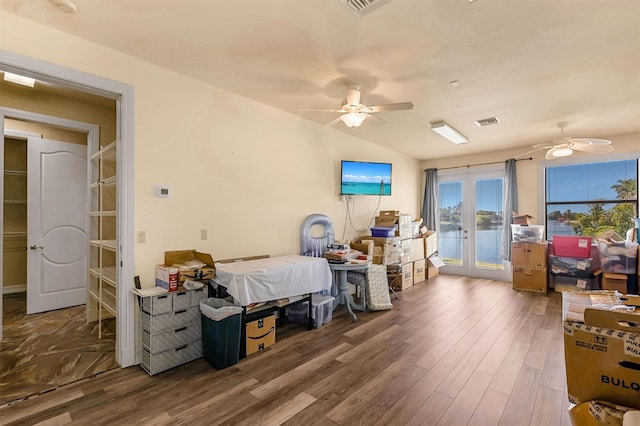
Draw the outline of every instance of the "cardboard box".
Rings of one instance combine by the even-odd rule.
[[[201,253],[194,250],[182,250],[178,251],[165,251],[165,265],[174,266],[175,264],[179,271],[179,282],[183,282],[185,279],[200,280],[205,280],[207,281],[215,277],[215,269],[214,262],[211,255],[206,253]],[[191,262],[204,263],[206,266],[196,269],[189,269],[187,268]],[[183,265],[186,267],[182,269],[179,265]]]
[[[425,277],[427,280],[435,277],[439,275],[439,268],[445,265],[441,258],[436,254],[428,258],[426,262],[426,270]]]
[[[411,246],[412,244],[411,253],[411,261],[417,261],[425,258],[425,246],[424,239],[420,238],[416,238],[411,240]]]
[[[155,285],[166,289],[169,291],[177,291],[178,287],[178,268],[165,265],[156,265],[155,272]]]
[[[619,406],[602,401],[590,401],[576,405],[569,410],[569,415],[573,426],[623,426],[623,419],[625,415],[629,418],[625,413],[635,411],[625,407]]]
[[[413,283],[416,284],[425,281],[426,277],[426,259],[422,259],[413,262]]]
[[[512,266],[530,266],[547,267],[547,242],[545,242],[536,243],[512,242]]]
[[[388,274],[389,285],[396,291],[400,291],[405,290],[413,285],[413,263],[408,263],[400,266],[400,273],[396,275],[397,274]]]
[[[375,227],[387,227],[396,226],[396,230],[395,235],[400,237],[402,239],[408,239],[412,237],[412,216],[407,214],[402,214],[398,211],[380,211],[379,216],[375,216]]]
[[[584,322],[567,319],[564,323],[565,360],[569,400],[577,404],[593,400],[604,401],[621,406],[640,409],[640,401],[640,338],[639,329],[640,313],[609,309],[599,309],[586,305],[584,309]],[[563,303],[580,298],[584,299],[585,295],[565,293],[563,297]]]
[[[246,323],[246,356],[250,355],[254,353],[259,352],[275,344],[276,332],[275,314],[274,314]]]
[[[398,237],[388,238],[380,238],[365,236],[359,238],[365,245],[367,241],[373,240],[374,245],[373,252],[373,263],[385,265],[400,263],[400,240]]]
[[[518,225],[532,225],[535,218],[532,216],[526,214],[524,215],[520,215],[516,212],[512,212],[512,223]]]
[[[436,231],[431,230],[427,230],[423,237],[425,248],[425,256],[426,258],[430,257],[438,251],[438,239]]]
[[[522,265],[514,265],[513,270],[512,289],[518,291],[524,291],[540,293],[547,293],[548,287],[547,278],[547,267]]]
[[[604,272],[602,280],[602,290],[616,290],[622,294],[627,294],[627,275],[607,272]]]

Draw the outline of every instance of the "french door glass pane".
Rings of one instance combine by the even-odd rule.
[[[475,216],[475,240],[476,244],[475,267],[480,268],[497,269],[502,270],[504,267],[501,258],[501,245],[503,226],[503,178],[492,178],[490,179],[482,179],[476,181]]]
[[[444,182],[439,184],[440,216],[439,255],[447,265],[462,265],[462,248],[463,242],[462,235],[463,213],[462,192],[463,188],[461,180],[460,181]]]

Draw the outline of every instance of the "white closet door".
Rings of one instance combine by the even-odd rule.
[[[28,138],[28,229],[27,314],[86,304],[86,295],[88,259],[87,147],[83,145],[33,138]]]

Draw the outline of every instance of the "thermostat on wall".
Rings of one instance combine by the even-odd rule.
[[[169,187],[163,186],[157,186],[156,189],[156,196],[158,197],[165,198],[169,198],[171,194],[170,189]]]

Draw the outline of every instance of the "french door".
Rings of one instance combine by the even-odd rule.
[[[476,171],[467,170],[463,171],[438,171],[438,193],[440,220],[438,225],[439,253],[446,266],[440,269],[442,273],[508,281],[510,277],[510,270],[507,263],[501,261],[501,247],[503,224],[504,186],[504,168]]]

